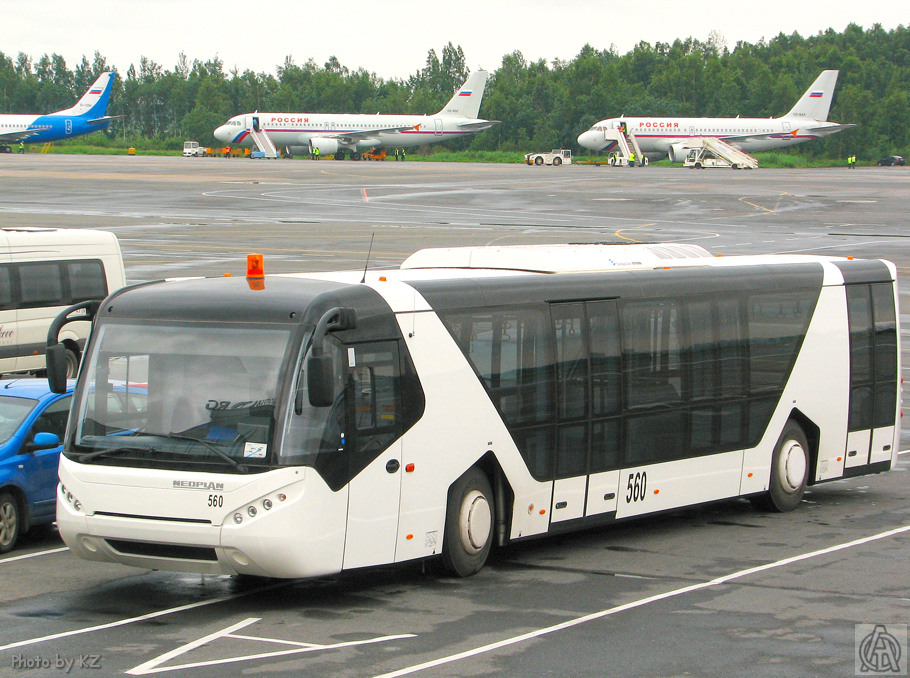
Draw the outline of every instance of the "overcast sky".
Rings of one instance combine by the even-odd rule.
[[[4,28],[0,51],[13,58],[22,51],[36,60],[43,54],[61,53],[71,69],[85,56],[91,60],[96,49],[122,74],[143,55],[172,71],[182,50],[190,61],[221,57],[228,72],[234,67],[273,74],[289,55],[300,65],[311,58],[321,66],[333,55],[348,69],[364,68],[384,78],[406,78],[424,66],[430,48],[440,56],[448,41],[463,48],[469,69],[498,69],[505,54],[520,50],[528,61],[572,60],[586,42],[601,50],[614,45],[621,55],[631,50],[639,41],[666,42],[690,36],[705,42],[713,30],[721,34],[731,50],[739,40],[753,42],[796,31],[805,38],[830,28],[840,32],[851,22],[867,28],[878,22],[887,30],[910,23],[908,0],[831,0],[811,3],[788,0],[531,0],[452,0],[448,2],[385,0],[268,0],[89,0],[83,4],[67,0],[0,0]]]

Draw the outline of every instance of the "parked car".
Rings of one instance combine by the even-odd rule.
[[[877,164],[880,166],[892,166],[897,165],[901,166],[905,165],[905,161],[904,157],[897,155],[891,155],[883,158],[879,160]]]
[[[56,394],[51,392],[45,379],[37,378],[0,380],[0,554],[13,549],[20,535],[38,525],[51,523],[55,518],[58,463],[75,381],[68,381],[66,393]]]

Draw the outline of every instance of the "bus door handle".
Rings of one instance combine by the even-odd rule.
[[[391,474],[397,472],[400,467],[400,462],[396,459],[392,459],[387,462],[386,467],[387,472]]]

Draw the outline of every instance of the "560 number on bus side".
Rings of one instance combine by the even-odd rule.
[[[215,494],[208,495],[208,500],[207,505],[210,507],[215,507],[219,508],[223,507],[223,502],[224,500],[223,495]]]
[[[631,503],[645,500],[646,487],[647,485],[647,476],[646,472],[637,472],[633,474],[630,473],[628,477],[626,499],[626,503]]]

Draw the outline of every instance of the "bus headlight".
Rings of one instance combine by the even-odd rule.
[[[233,517],[234,523],[238,524],[242,523],[243,519],[243,515],[239,513],[235,513]]]

